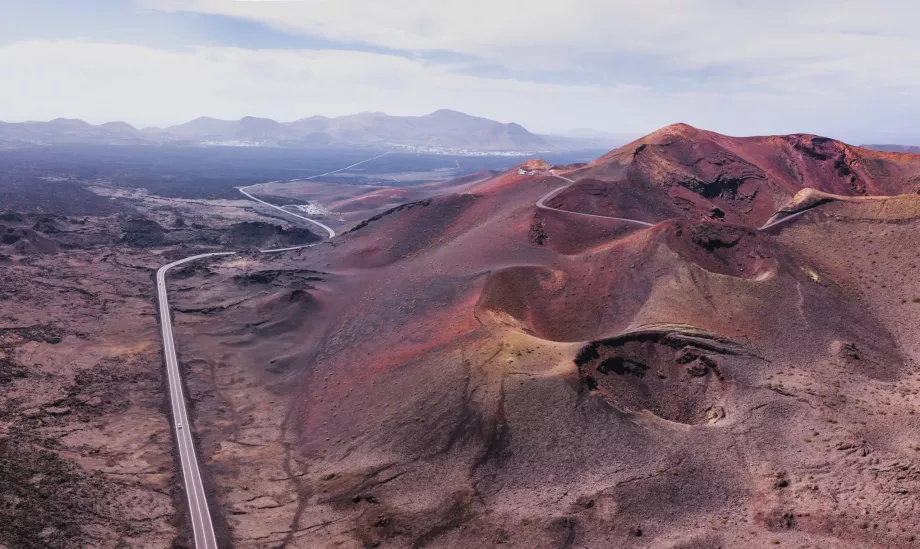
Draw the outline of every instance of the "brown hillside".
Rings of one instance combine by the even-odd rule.
[[[675,123],[605,155],[569,176],[584,181],[555,197],[551,205],[565,209],[608,215],[619,215],[630,211],[630,200],[623,200],[624,195],[641,195],[651,204],[646,210],[656,222],[674,214],[694,218],[723,218],[728,221],[757,227],[767,220],[777,208],[803,188],[810,188],[829,193],[848,196],[893,195],[918,192],[920,188],[920,155],[883,152],[851,146],[838,141],[807,134],[758,137],[731,137]]]

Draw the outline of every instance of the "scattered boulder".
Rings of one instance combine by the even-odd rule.
[[[219,243],[228,246],[238,246],[264,248],[283,247],[301,245],[319,241],[320,237],[308,229],[300,227],[293,227],[286,229],[279,225],[261,222],[242,222],[234,225],[220,234]]]
[[[666,420],[687,424],[712,424],[726,417],[724,406],[713,404],[725,402],[726,382],[718,361],[725,356],[712,350],[692,346],[666,332],[630,333],[609,339],[592,342],[581,349],[575,359],[582,383],[587,390],[622,412],[637,412],[646,410]]]
[[[29,419],[35,419],[39,418],[43,415],[41,409],[37,408],[30,408],[22,411],[22,415]]]
[[[529,233],[529,241],[538,246],[543,246],[548,237],[546,230],[545,222],[541,220],[531,225]]]
[[[726,415],[724,407],[720,406],[713,406],[706,410],[705,418],[707,423],[715,423],[722,419],[724,419]]]
[[[54,416],[58,416],[67,415],[71,413],[71,409],[68,407],[63,407],[53,406],[51,407],[46,407],[45,412],[49,414]]]

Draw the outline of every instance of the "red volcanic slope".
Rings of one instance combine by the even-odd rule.
[[[911,191],[916,157],[870,153],[802,136],[740,139],[673,126],[564,175],[593,180],[560,194],[562,204],[609,208],[598,199],[599,184],[619,185],[609,209],[673,218],[651,227],[534,208],[538,199],[564,182],[548,175],[520,176],[511,170],[459,193],[427,198],[381,213],[330,243],[288,256],[289,266],[324,274],[293,301],[289,289],[265,288],[264,309],[223,313],[219,320],[260,375],[283,354],[284,444],[297,459],[282,462],[290,475],[297,471],[298,502],[289,531],[310,533],[301,547],[589,547],[662,548],[759,547],[911,547],[920,532],[914,519],[920,471],[917,466],[920,340],[913,327],[920,324],[920,257],[911,243],[920,227],[920,195],[870,199],[819,197],[806,212],[768,232],[752,229],[803,185],[857,193]],[[238,532],[258,523],[260,510],[234,511],[249,493],[222,495]],[[841,176],[830,151],[845,151],[852,173]],[[237,471],[256,476],[265,463],[236,462]],[[695,219],[714,205],[722,209],[725,219]],[[791,160],[785,180],[777,166],[786,153]],[[742,173],[729,181],[714,173]]]
[[[265,193],[318,202],[334,213],[335,217],[345,222],[345,227],[349,227],[368,218],[405,203],[411,202],[446,193],[460,193],[469,191],[481,183],[495,176],[498,172],[487,170],[452,179],[412,186],[354,185],[338,185],[312,181],[306,181],[268,185],[263,188]]]
[[[580,180],[577,187],[554,198],[550,205],[572,210],[627,217],[634,215],[643,220],[656,221],[676,216],[696,218],[723,218],[728,221],[754,226],[765,222],[779,206],[801,189],[809,188],[840,195],[891,195],[917,192],[920,187],[920,156],[863,149],[825,138],[806,134],[758,137],[730,137],[676,123],[605,155],[575,173],[574,178]]]

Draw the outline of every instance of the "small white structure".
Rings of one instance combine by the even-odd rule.
[[[520,175],[527,175],[527,171],[522,168],[521,168],[517,170],[517,174]]]

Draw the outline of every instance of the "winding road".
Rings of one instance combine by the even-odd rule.
[[[199,469],[191,427],[186,408],[173,336],[165,278],[166,273],[173,267],[195,260],[218,256],[232,255],[236,252],[219,252],[196,255],[164,265],[156,273],[157,292],[159,304],[161,329],[175,431],[185,488],[189,507],[196,549],[218,549],[206,495]]]
[[[568,182],[569,184],[558,188],[541,197],[536,203],[536,208],[547,210],[582,216],[617,220],[652,227],[654,223],[631,219],[578,212],[550,207],[544,203],[577,182],[576,181],[566,177],[554,174],[548,174],[552,177]],[[769,222],[756,230],[760,231],[765,231],[776,226],[809,212],[810,208],[797,212],[775,221]]]
[[[637,224],[649,227],[655,226],[654,224],[643,221],[632,219],[584,213],[550,207],[545,204],[546,201],[552,198],[575,183],[577,181],[559,175],[549,174],[552,177],[568,182],[569,184],[558,188],[541,197],[536,203],[536,208],[545,210],[561,212],[573,215],[614,220]]]
[[[181,259],[160,267],[156,274],[157,293],[160,316],[161,331],[170,395],[171,408],[184,486],[186,492],[196,549],[218,549],[211,515],[195,449],[192,425],[188,416],[172,328],[171,312],[167,296],[166,275],[171,268],[190,262],[213,257],[236,255],[233,251],[200,254]],[[337,235],[335,231],[323,223],[288,211],[257,198],[245,191],[253,186],[239,188],[240,192],[252,200],[283,212],[288,215],[311,223],[325,230],[329,240]],[[274,181],[269,183],[303,181],[341,172],[361,164],[386,156],[387,152],[340,169],[306,178],[282,181]],[[312,247],[316,244],[310,244],[283,248],[260,250],[261,253],[276,253]]]
[[[337,236],[334,230],[321,222],[290,212],[278,206],[269,203],[253,196],[246,191],[249,187],[239,188],[238,190],[247,197],[255,201],[291,216],[311,223],[325,230],[329,239]]]
[[[171,316],[166,287],[166,274],[174,267],[197,260],[221,256],[236,255],[233,251],[200,254],[181,259],[160,267],[156,274],[156,278],[162,338],[169,385],[171,406],[184,483],[188,502],[196,549],[218,549],[211,516],[195,450],[192,425],[188,417],[172,329]],[[545,202],[577,182],[564,176],[547,174],[568,183],[544,195],[535,204],[536,208],[573,215],[616,220],[650,227],[655,225],[645,221],[570,211],[547,206]],[[335,231],[321,222],[290,212],[253,196],[245,191],[257,185],[239,188],[241,193],[252,200],[324,229],[330,239],[336,236]],[[301,179],[274,181],[268,183],[303,181],[341,172],[358,165],[377,159],[390,153],[385,153],[341,169]],[[284,248],[260,250],[261,253],[275,253],[308,248],[316,244],[310,244]],[[764,230],[802,214],[804,211],[763,226],[758,230]]]
[[[318,226],[326,231],[329,239],[333,238],[337,235],[334,230],[321,222],[293,213],[279,206],[274,205],[253,196],[246,190],[259,185],[274,183],[288,183],[300,181],[308,181],[317,178],[345,171],[354,167],[380,158],[391,153],[389,151],[379,155],[353,164],[343,168],[304,178],[298,178],[287,180],[279,180],[247,186],[237,189],[247,197],[255,201],[291,216]],[[298,249],[298,247],[289,248],[269,251],[286,251],[293,249]]]

